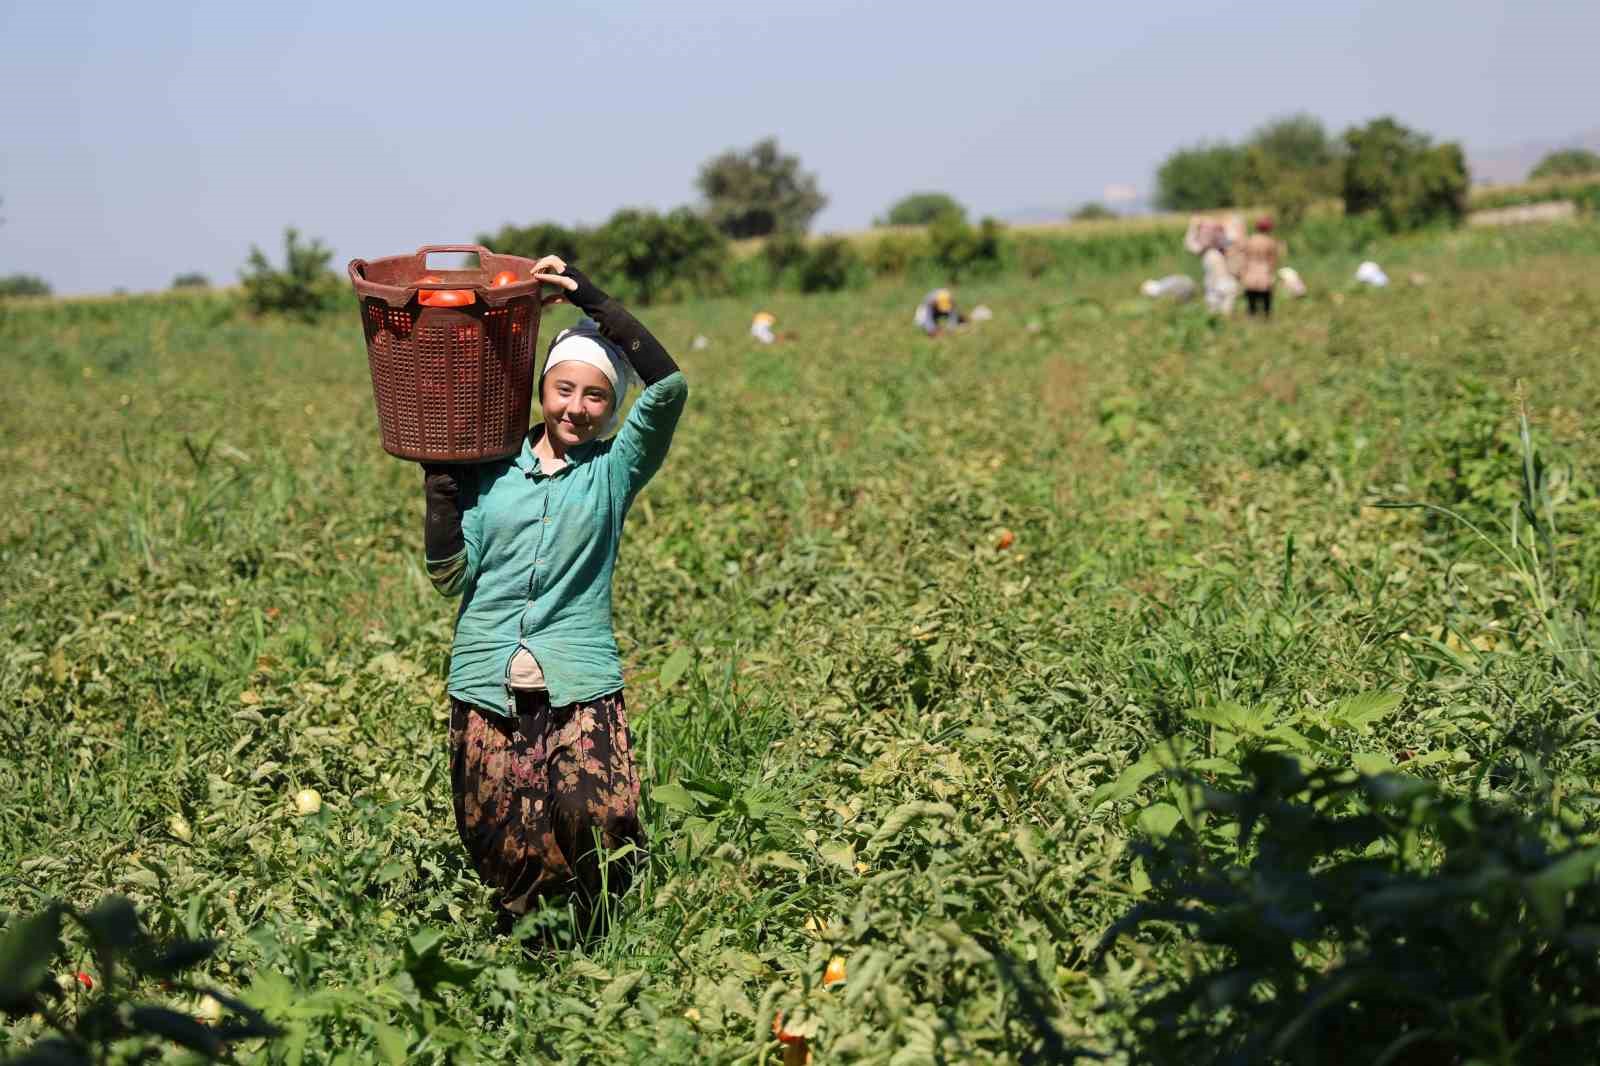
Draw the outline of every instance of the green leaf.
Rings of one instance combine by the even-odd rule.
[[[385,1061],[393,1066],[402,1066],[407,1061],[408,1049],[408,1042],[404,1034],[394,1027],[375,1021],[372,1025],[372,1032],[380,1053]]]
[[[52,904],[43,911],[30,917],[13,919],[0,936],[0,1012],[30,1013],[36,992],[46,978],[50,965],[62,948],[60,933],[61,905]]]
[[[1562,927],[1567,895],[1591,880],[1600,864],[1600,847],[1593,847],[1567,855],[1539,872],[1523,879],[1523,889],[1531,907],[1547,931],[1554,931]]]
[[[1181,814],[1175,806],[1169,803],[1161,802],[1152,805],[1141,812],[1138,817],[1139,828],[1148,835],[1159,838],[1167,837],[1181,820]]]
[[[471,984],[482,969],[482,965],[456,963],[442,957],[439,952],[445,933],[437,928],[425,928],[413,934],[404,947],[404,967],[419,991],[425,998],[437,998],[437,990],[440,986],[451,985],[465,987]]]
[[[94,909],[81,917],[98,951],[122,952],[138,944],[143,939],[143,929],[138,915],[132,903],[123,896],[109,896],[96,905]]]
[[[173,976],[191,968],[211,957],[217,946],[217,941],[206,939],[177,941],[168,945],[150,957],[139,960],[135,967],[142,974],[160,978]]]
[[[1199,772],[1238,775],[1242,771],[1236,762],[1223,758],[1211,757],[1198,760],[1190,764],[1189,769]]]
[[[1401,702],[1401,695],[1380,691],[1373,691],[1346,698],[1336,705],[1329,716],[1333,723],[1356,729],[1364,729],[1393,712]]]
[[[692,650],[687,646],[681,646],[672,653],[663,664],[660,671],[660,684],[663,689],[668,689],[674,686],[684,675],[692,665],[693,655]]]
[[[959,815],[954,807],[946,803],[915,800],[897,806],[874,833],[869,842],[869,848],[875,849],[892,840],[905,830],[915,821],[928,818],[937,818],[943,820],[953,820]]]
[[[675,783],[664,783],[652,787],[649,794],[654,801],[670,809],[690,814],[699,808],[693,797],[686,789]]]
[[[827,842],[818,846],[819,853],[825,861],[848,872],[854,872],[856,860],[856,852],[853,844],[849,842]]]
[[[224,1043],[212,1029],[189,1016],[163,1007],[141,1006],[132,1009],[128,1016],[131,1027],[136,1031],[166,1038],[183,1047],[214,1059],[220,1057],[225,1049]]]
[[[1189,708],[1187,712],[1190,717],[1208,724],[1241,732],[1249,731],[1254,716],[1241,705],[1233,701],[1224,701],[1214,704],[1202,705]]]
[[[786,852],[773,850],[763,853],[755,857],[751,864],[752,868],[767,866],[776,867],[798,873],[804,873],[807,868],[803,862]]]
[[[1089,805],[1092,810],[1106,803],[1123,800],[1133,795],[1144,782],[1162,769],[1151,756],[1146,755],[1129,766],[1115,780],[1099,786],[1090,797]]]
[[[1364,774],[1373,775],[1394,771],[1395,767],[1387,755],[1373,752],[1357,752],[1352,757],[1353,764],[1358,771]]]
[[[18,1057],[6,1059],[7,1066],[90,1066],[92,1061],[85,1049],[58,1037],[51,1037],[39,1041]]]

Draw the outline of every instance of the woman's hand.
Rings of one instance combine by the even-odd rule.
[[[533,278],[554,285],[569,292],[574,291],[578,288],[578,281],[565,275],[567,267],[565,262],[561,257],[554,255],[547,255],[536,261],[532,269]],[[560,292],[544,296],[541,304],[548,306],[565,302],[565,295]]]

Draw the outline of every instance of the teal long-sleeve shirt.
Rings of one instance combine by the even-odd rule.
[[[689,389],[681,373],[675,372],[645,388],[615,437],[568,449],[566,467],[546,476],[531,448],[544,426],[536,426],[514,458],[457,470],[465,547],[454,559],[426,561],[434,583],[446,594],[462,594],[452,649],[448,692],[456,699],[496,713],[515,714],[514,696],[506,681],[510,663],[519,646],[529,649],[543,670],[552,706],[596,699],[623,687],[621,663],[612,627],[612,578],[624,521],[634,498],[664,462]]]

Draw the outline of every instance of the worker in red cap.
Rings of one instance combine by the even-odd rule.
[[[1254,316],[1259,312],[1265,318],[1270,318],[1273,290],[1277,277],[1277,268],[1284,251],[1283,245],[1272,236],[1273,223],[1270,217],[1263,216],[1256,221],[1255,232],[1243,242],[1240,280],[1246,296],[1248,314]]]

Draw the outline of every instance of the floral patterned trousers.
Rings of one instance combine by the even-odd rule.
[[[639,785],[620,691],[589,701],[552,708],[545,691],[518,691],[515,717],[501,716],[453,699],[450,726],[451,777],[457,828],[478,875],[495,890],[502,923],[538,908],[540,901],[566,898],[585,921],[602,894],[625,893],[647,841],[638,816]],[[606,855],[632,842],[638,850],[619,861],[606,862]]]

